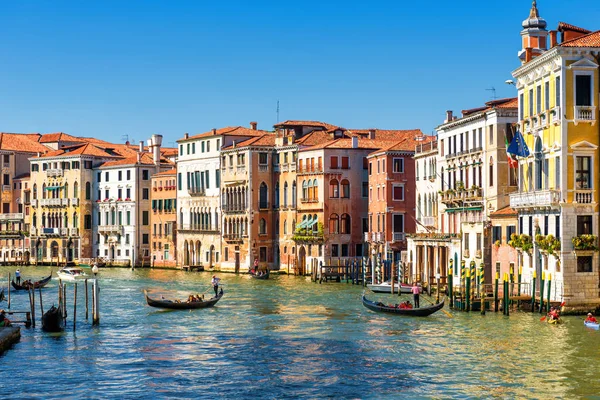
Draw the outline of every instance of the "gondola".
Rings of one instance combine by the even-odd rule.
[[[42,321],[42,329],[47,332],[62,332],[64,329],[64,321],[62,313],[60,309],[53,305],[47,312],[43,314]]]
[[[195,309],[211,307],[215,305],[223,296],[223,289],[221,289],[218,295],[207,300],[203,301],[190,302],[182,301],[184,302],[179,302],[171,300],[158,300],[150,298],[146,290],[144,290],[145,297],[148,305],[152,307],[168,309]]]
[[[269,279],[270,272],[271,271],[267,269],[266,272],[261,275],[256,274],[256,273],[251,270],[249,273],[251,277],[255,279],[259,279],[264,280]]]
[[[390,313],[394,314],[410,316],[423,317],[428,316],[438,311],[443,308],[445,300],[444,298],[440,303],[427,307],[421,308],[408,309],[404,309],[396,307],[391,307],[384,304],[380,302],[375,302],[368,300],[363,293],[362,299],[363,305],[367,308],[373,311],[377,312]]]
[[[47,285],[50,281],[52,277],[52,271],[51,274],[47,277],[39,281],[34,282],[33,284],[33,288],[35,289],[42,288]],[[28,290],[30,286],[23,284],[17,284],[13,279],[11,283],[12,287],[16,290]],[[22,283],[24,283],[23,280]]]
[[[3,288],[1,291],[0,289],[0,301],[3,301],[5,299],[4,290]]]

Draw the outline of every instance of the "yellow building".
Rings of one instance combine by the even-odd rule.
[[[534,0],[529,18],[523,22],[523,48],[519,53],[522,65],[513,72],[518,92],[519,106],[519,126],[530,152],[529,157],[519,157],[519,191],[510,196],[510,206],[518,212],[518,233],[529,235],[534,243],[532,250],[520,252],[519,262],[523,267],[524,280],[529,282],[535,273],[537,277],[536,292],[539,299],[541,277],[551,277],[551,300],[566,301],[567,306],[600,304],[599,265],[596,236],[584,236],[598,234],[598,157],[599,133],[598,114],[600,31],[594,32],[563,23],[559,24],[557,31],[546,31],[546,22],[540,17]],[[548,284],[544,288],[544,298],[548,297]]]

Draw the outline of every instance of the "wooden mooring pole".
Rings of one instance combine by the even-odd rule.
[[[39,292],[40,304],[40,308],[41,314],[39,314],[43,317],[44,312],[43,307],[43,301],[41,287],[39,287]]]
[[[78,285],[76,281],[74,284],[74,294],[73,319],[73,329],[75,332],[76,328],[76,318],[77,300],[77,293]]]
[[[8,280],[7,284],[8,292],[8,299],[7,301],[8,307],[7,307],[10,311],[11,305],[11,275],[9,271],[8,276]]]
[[[85,292],[86,316],[86,322],[88,319],[88,281],[89,280],[85,279]]]
[[[97,279],[94,279],[92,286],[93,295],[92,297],[93,303],[92,324],[94,325],[98,325],[100,320],[99,305],[99,288]]]

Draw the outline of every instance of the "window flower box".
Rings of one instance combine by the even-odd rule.
[[[584,234],[573,238],[572,239],[573,246],[575,251],[588,251],[595,252],[599,250],[597,243],[598,239],[596,235]]]

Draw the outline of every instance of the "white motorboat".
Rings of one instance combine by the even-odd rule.
[[[387,281],[379,284],[367,284],[367,286],[371,291],[381,293],[391,293],[391,281]],[[401,293],[404,293],[408,294],[412,293],[412,285],[401,284]],[[398,283],[394,283],[394,292],[398,292]],[[422,288],[419,284],[419,290],[421,294],[423,290]]]
[[[64,281],[76,281],[88,279],[92,279],[95,278],[86,273],[82,268],[76,267],[66,267],[61,269],[57,272],[58,278]]]

